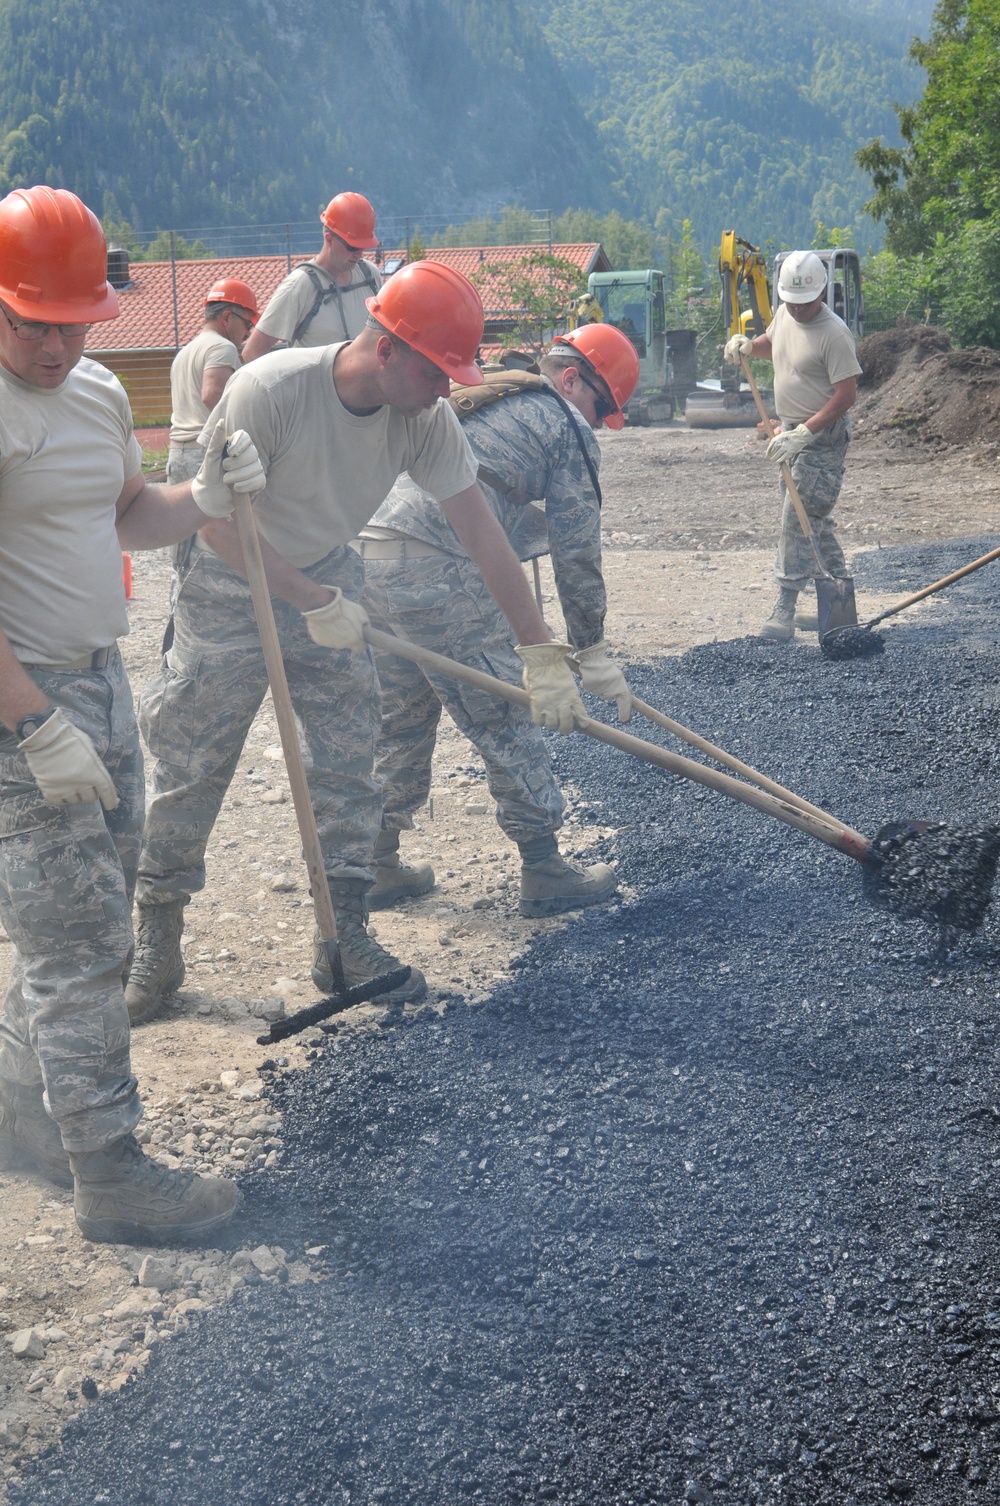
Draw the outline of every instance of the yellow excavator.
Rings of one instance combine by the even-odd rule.
[[[737,236],[734,230],[726,230],[721,237],[719,264],[722,292],[722,313],[726,339],[741,332],[752,338],[765,332],[772,319],[772,310],[765,258],[759,248]],[[750,394],[741,392],[741,372],[738,366],[723,362],[718,383],[700,384],[698,390],[688,395],[684,416],[689,427],[742,427],[756,423],[758,415]]]

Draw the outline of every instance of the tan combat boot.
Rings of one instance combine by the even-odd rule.
[[[86,1238],[99,1242],[156,1243],[201,1239],[226,1225],[240,1204],[237,1185],[225,1179],[172,1169],[147,1156],[132,1135],[127,1135],[98,1151],[72,1154],[70,1158],[74,1181],[74,1212],[78,1226]]]
[[[73,1178],[68,1156],[63,1146],[58,1126],[45,1110],[42,1085],[30,1086],[0,1079],[0,1169],[14,1169],[19,1165],[27,1165],[39,1171],[57,1187],[68,1189],[73,1188]]]
[[[764,639],[777,642],[789,642],[795,635],[795,606],[798,595],[797,591],[782,587],[777,601],[768,620],[759,631],[759,636]]]
[[[185,965],[180,943],[183,930],[183,913],[186,899],[155,904],[139,904],[139,923],[134,956],[125,995],[131,1026],[141,1025],[156,1017],[168,997],[179,989],[185,977]]]
[[[412,865],[401,863],[399,855],[400,832],[382,829],[376,841],[374,852],[376,868],[375,883],[366,896],[369,911],[388,909],[402,899],[427,894],[435,885],[434,869],[427,863]]]
[[[519,911],[521,915],[530,918],[541,918],[604,902],[613,897],[617,890],[617,875],[608,864],[595,864],[586,867],[565,858],[557,850],[540,857],[522,853]]]
[[[367,934],[368,911],[365,901],[366,882],[362,880],[330,880],[330,887],[346,984],[352,987],[405,965],[383,949],[375,939]],[[416,968],[411,968],[410,977],[405,983],[387,993],[378,995],[374,1002],[397,1005],[417,1002],[426,995],[426,982],[422,973]],[[329,994],[334,986],[326,950],[318,932],[314,936],[313,980],[320,991]]]

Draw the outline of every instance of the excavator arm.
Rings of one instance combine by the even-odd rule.
[[[765,260],[759,249],[736,236],[735,231],[729,230],[722,233],[720,249],[719,266],[722,285],[723,319],[728,337],[741,332],[753,337],[764,332],[773,319]],[[742,311],[740,293],[745,288],[750,304],[749,310]]]

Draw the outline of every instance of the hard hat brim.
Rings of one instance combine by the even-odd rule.
[[[121,311],[116,291],[107,283],[103,295],[86,302],[77,301],[65,302],[46,299],[26,299],[0,286],[0,299],[21,318],[30,322],[54,324],[59,323],[71,323],[88,324],[107,321],[117,318]]]

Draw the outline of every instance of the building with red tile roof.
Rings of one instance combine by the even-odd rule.
[[[92,326],[85,353],[115,371],[128,391],[137,426],[161,425],[170,419],[169,369],[176,351],[196,336],[203,322],[205,295],[217,279],[237,276],[250,284],[262,309],[291,268],[307,258],[282,255],[126,263],[121,252],[110,254],[111,276],[118,290],[121,313],[117,319]],[[572,263],[585,279],[593,271],[610,270],[610,265],[599,242],[544,245],[434,248],[428,257],[461,270],[480,288],[486,319],[483,349],[494,348],[501,335],[510,331],[524,311],[511,308],[503,275],[490,275],[486,268],[526,262],[541,252]],[[406,262],[406,250],[383,251],[381,259],[387,271]],[[534,268],[539,284],[545,281],[545,267]]]

